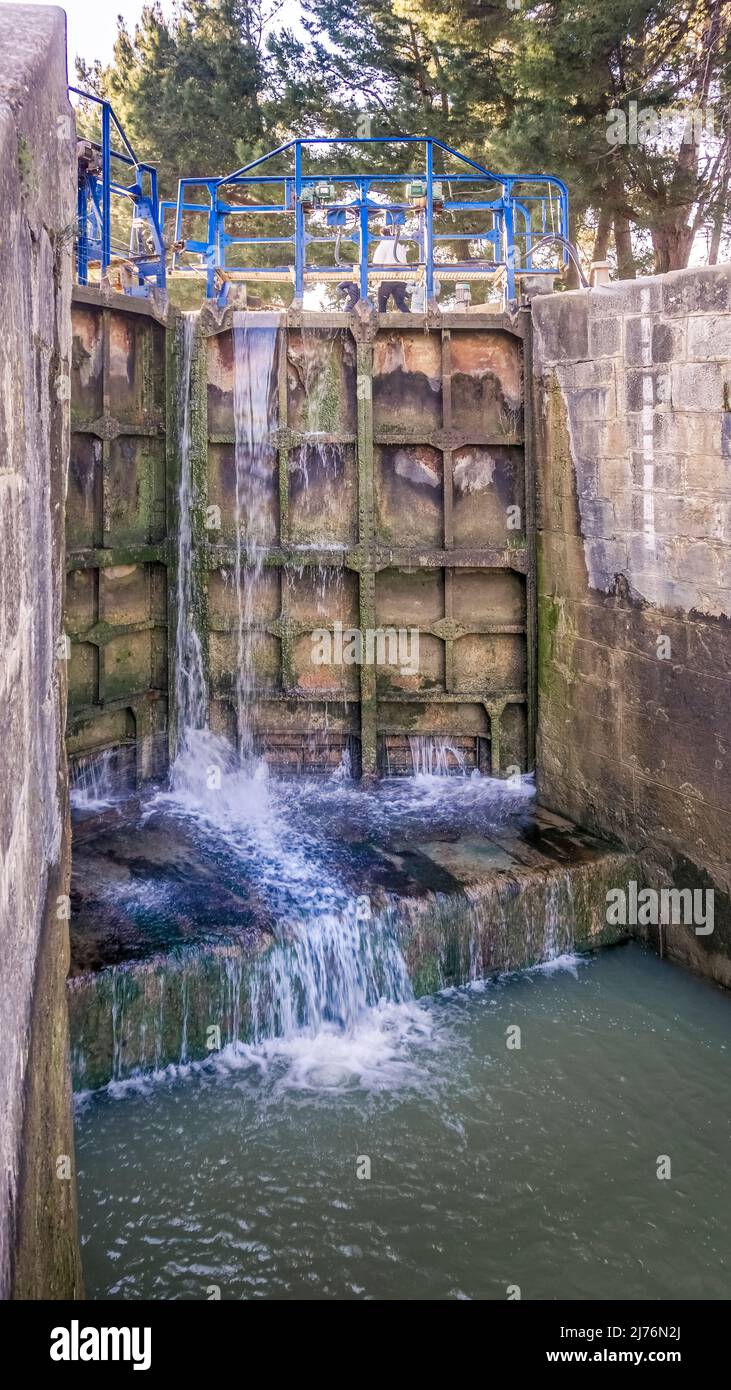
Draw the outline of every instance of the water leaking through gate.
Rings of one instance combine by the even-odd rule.
[[[178,326],[173,313],[165,326],[154,307],[122,297],[112,305],[90,288],[75,291],[72,467],[68,503],[69,752],[84,759],[117,743],[132,746],[138,784],[159,770],[166,727],[174,728],[178,706],[199,700],[201,664],[206,677],[207,708],[179,722],[203,723],[234,741],[249,739],[273,765],[328,772],[346,762],[370,776],[410,760],[409,738],[446,739],[464,753],[467,767],[498,774],[532,765],[535,603],[530,459],[524,456],[521,322],[492,314],[446,314],[432,326],[417,315],[382,316],[368,326],[342,315],[229,316]],[[313,661],[312,630],[337,623],[369,632],[402,625],[419,629],[419,671],[405,675],[391,666],[318,667]],[[234,339],[270,345],[267,439],[236,438],[236,414],[254,421],[244,390],[236,390]],[[242,535],[235,517],[249,506],[247,477],[235,463],[242,449],[259,451],[256,466],[262,484],[260,521]],[[188,486],[192,508],[165,505],[165,491],[177,500],[186,446],[196,461]],[[187,595],[171,558],[190,545],[196,582]],[[197,628],[188,627],[180,650],[174,614],[180,604],[196,609]],[[248,732],[240,726],[241,686],[252,686],[252,718]],[[254,579],[239,610],[237,574],[254,568]],[[193,366],[192,403],[175,386]]]
[[[259,322],[265,315],[256,315],[256,326],[251,326],[248,314],[237,313],[233,323],[234,497],[235,557],[234,582],[237,617],[236,666],[234,676],[237,745],[242,756],[250,759],[254,752],[251,707],[255,692],[255,660],[257,603],[268,542],[268,483],[271,472],[270,401],[278,332],[278,315],[273,315],[270,324]]]
[[[405,921],[388,901],[365,913],[356,890],[329,859],[333,846],[320,832],[321,803],[311,829],[293,820],[286,796],[267,784],[266,769],[333,772],[332,800],[348,796],[348,772],[473,776],[530,767],[531,758],[530,688],[532,535],[522,459],[521,346],[516,324],[464,316],[426,332],[416,318],[378,321],[366,329],[339,317],[241,313],[216,321],[188,316],[180,324],[168,363],[169,486],[176,478],[174,554],[170,588],[174,745],[172,796],[159,798],[151,814],[170,812],[234,856],[247,890],[266,905],[275,939],[256,960],[234,949],[192,951],[170,976],[170,1000],[161,984],[149,1005],[162,1030],[176,1029],[175,1057],[186,1060],[209,990],[230,998],[229,1039],[349,1029],[382,997],[398,1006],[412,991],[402,943]],[[314,631],[375,633],[406,625],[419,631],[419,663],[407,672],[382,660],[320,664],[314,659]],[[128,1030],[136,991],[130,976],[115,983],[112,1033],[119,1040]],[[107,711],[100,684],[98,714],[85,707],[74,728],[90,745]],[[132,344],[149,323],[125,304],[113,312]],[[114,396],[106,379],[118,359],[101,358],[102,402]],[[86,292],[82,331],[93,334],[92,298]],[[122,1075],[129,1062],[115,1041],[113,1068]],[[435,881],[451,881],[448,871],[429,860]],[[101,499],[108,516],[108,475],[102,472]],[[142,377],[140,406],[146,419],[148,386]],[[473,970],[472,944],[459,972]],[[156,1040],[155,1061],[171,1050]],[[127,408],[115,381],[120,418]],[[86,634],[77,622],[77,648]]]

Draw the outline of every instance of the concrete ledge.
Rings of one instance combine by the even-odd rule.
[[[72,295],[73,305],[88,305],[152,319],[165,326],[176,311],[167,304],[163,304],[159,297],[142,298],[91,285],[84,286],[74,285]]]
[[[498,973],[529,968],[561,953],[589,951],[629,938],[629,930],[607,924],[607,892],[642,879],[637,859],[584,839],[582,850],[570,829],[555,831],[557,846],[565,835],[564,853],[578,854],[579,862],[549,865],[536,851],[534,866],[515,862],[510,868],[478,870],[459,892],[436,892],[399,898],[390,895],[378,914],[399,941],[416,998],[479,980]],[[72,976],[68,984],[74,1083],[80,1092],[183,1063],[202,1062],[211,1056],[208,1038],[212,1022],[220,1028],[221,1045],[254,1041],[249,992],[257,972],[265,969],[272,937],[264,933],[248,944],[190,945],[151,957]],[[489,847],[496,863],[501,859],[499,836],[496,843],[441,845],[453,869],[471,870]]]

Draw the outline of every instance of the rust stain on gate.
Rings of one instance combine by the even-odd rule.
[[[446,312],[435,320],[391,314],[363,321],[353,314],[282,314],[269,410],[271,469],[267,482],[267,551],[253,605],[256,741],[270,763],[307,771],[333,768],[348,749],[354,768],[368,775],[411,770],[409,735],[444,736],[461,751],[467,766],[498,774],[533,766],[535,593],[532,478],[524,415],[522,316]],[[161,769],[174,655],[177,459],[175,314],[165,324],[145,306],[78,291],[74,306],[74,440],[68,514],[67,631],[72,639],[69,751],[77,759],[109,746],[129,750],[138,782]],[[195,518],[198,607],[209,677],[211,726],[232,737],[237,618],[232,588],[234,493],[233,333],[230,319],[204,315],[193,377],[193,448],[202,506],[220,507],[220,531]],[[419,670],[402,669],[402,664],[317,665],[312,631],[336,629],[419,628]]]

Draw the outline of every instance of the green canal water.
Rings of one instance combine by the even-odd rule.
[[[728,1299],[729,999],[723,993],[632,945],[586,959],[564,958],[545,967],[423,1001],[375,1008],[349,1035],[333,1031],[228,1050],[203,1065],[177,1068],[153,1079],[120,1084],[78,1100],[77,1153],[87,1297],[98,1299],[506,1299],[516,1285],[523,1299]],[[657,1178],[661,1155],[670,1161],[670,1178]]]

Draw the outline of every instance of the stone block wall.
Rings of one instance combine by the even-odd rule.
[[[704,937],[683,926],[668,928],[663,948],[731,985],[731,543],[731,266],[697,269],[590,290],[541,297],[533,301],[534,424],[538,491],[538,780],[542,802],[636,849],[654,846],[657,871],[682,887],[714,887],[715,929]]]
[[[65,977],[68,966],[68,921],[58,902],[68,891],[70,843],[64,744],[66,681],[62,639],[64,508],[68,453],[71,261],[74,220],[74,125],[66,90],[65,19],[60,9],[0,6],[0,199],[4,213],[0,252],[0,992],[4,1034],[0,1056],[0,1297],[72,1297],[81,1290],[77,1237]]]

